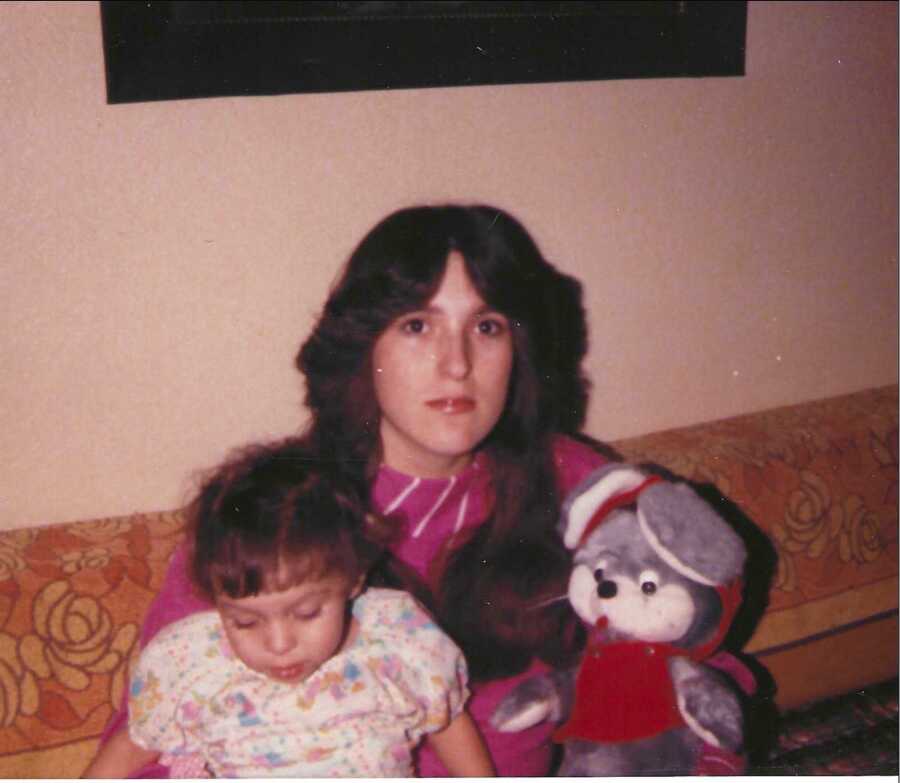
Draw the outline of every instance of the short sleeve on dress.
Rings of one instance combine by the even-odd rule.
[[[197,749],[189,747],[189,738],[185,730],[185,719],[189,722],[191,715],[191,700],[185,694],[197,663],[197,641],[209,635],[209,616],[215,613],[203,612],[186,618],[167,627],[142,651],[130,683],[129,733],[132,740],[143,748],[178,755],[190,753]]]
[[[463,654],[453,641],[440,629],[424,609],[408,594],[395,591],[376,590],[395,606],[389,613],[394,617],[390,635],[394,637],[397,652],[403,663],[399,675],[404,681],[404,690],[414,696],[419,706],[417,725],[411,727],[412,733],[419,736],[444,729],[462,712],[469,696],[467,668]]]
[[[454,654],[445,656],[445,665],[442,670],[438,668],[431,674],[424,690],[424,696],[427,705],[422,729],[424,733],[432,733],[446,728],[463,710],[468,697],[467,680],[467,670],[463,656],[457,649]]]

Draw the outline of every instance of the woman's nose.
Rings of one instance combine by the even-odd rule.
[[[281,655],[286,653],[293,649],[296,644],[296,637],[288,624],[281,622],[277,622],[269,625],[265,641],[267,649],[270,653],[277,655]]]
[[[439,366],[444,374],[452,378],[461,379],[467,377],[471,369],[471,361],[469,341],[465,334],[448,334],[444,339],[440,348]]]

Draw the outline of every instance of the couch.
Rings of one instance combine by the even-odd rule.
[[[892,386],[622,440],[609,446],[622,457],[689,480],[732,520],[747,541],[750,553],[745,606],[729,643],[754,655],[762,699],[774,710],[786,711],[890,679],[897,676],[898,554],[898,390]],[[137,650],[141,620],[162,579],[172,552],[182,538],[183,514],[175,510],[0,532],[0,777],[78,777],[92,757],[101,731],[122,697]]]

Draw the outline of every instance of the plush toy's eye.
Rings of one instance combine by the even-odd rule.
[[[593,573],[594,578],[599,584],[603,579],[603,573],[604,573],[602,568],[597,568]]]
[[[642,592],[646,595],[653,595],[657,590],[657,586],[659,578],[658,574],[653,571],[643,571],[639,577],[639,582]]]

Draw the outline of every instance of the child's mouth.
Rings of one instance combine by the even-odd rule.
[[[298,664],[290,667],[275,668],[270,669],[269,673],[272,678],[282,681],[290,682],[302,679],[306,671],[306,664]]]

